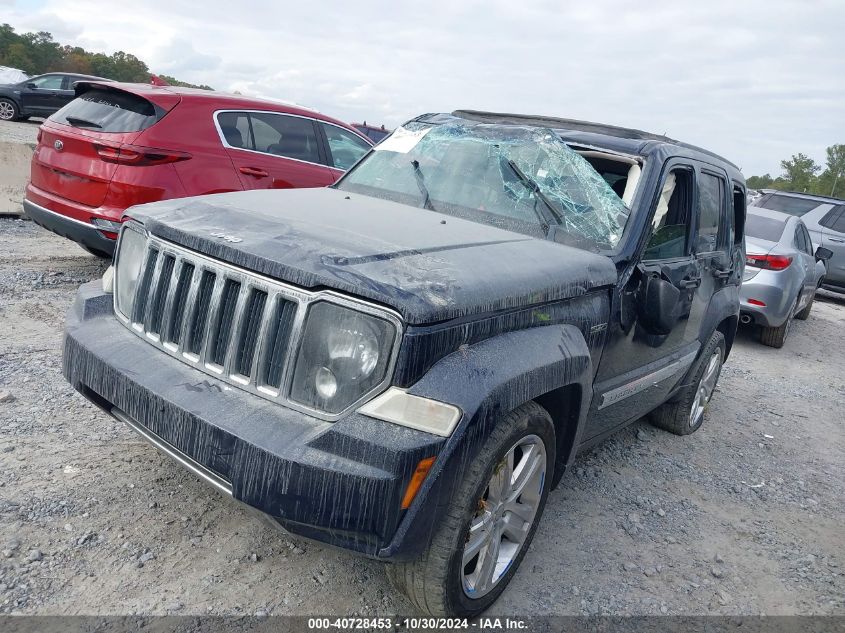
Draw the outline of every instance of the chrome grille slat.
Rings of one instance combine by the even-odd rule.
[[[238,309],[239,320],[232,339],[232,345],[227,366],[227,373],[249,378],[252,374],[252,369],[258,341],[258,336],[263,320],[267,297],[267,290],[254,286],[250,286],[242,292],[244,304]]]
[[[288,398],[295,360],[308,307],[316,301],[328,301],[378,316],[393,323],[397,331],[386,379],[349,409],[387,387],[398,353],[402,327],[401,319],[393,312],[329,291],[309,292],[211,258],[147,234],[147,251],[143,261],[132,315],[128,317],[115,310],[116,314],[133,332],[166,353],[204,372],[272,401],[282,402],[287,406],[326,420],[337,419],[347,411],[334,415],[315,410]]]
[[[182,266],[183,262],[181,257],[176,257],[173,266],[172,275],[164,301],[160,331],[160,338],[162,342],[175,348],[170,340],[171,330],[171,324],[174,316],[173,312],[174,300],[182,273]]]
[[[155,310],[156,296],[158,295],[161,279],[161,272],[164,267],[165,256],[159,251],[155,266],[147,293],[147,299],[144,308],[144,330],[148,336],[155,337],[158,335],[152,330],[153,313]]]
[[[145,328],[149,334],[160,336],[164,314],[164,306],[172,280],[173,271],[175,266],[175,257],[170,254],[165,254],[159,258],[160,260],[156,276],[154,279],[149,302],[147,320]]]
[[[203,356],[204,347],[207,330],[207,324],[213,295],[217,285],[218,277],[213,271],[203,268],[199,274],[199,285],[188,323],[185,345],[186,351],[198,360]]]
[[[187,342],[190,330],[190,326],[202,275],[202,269],[198,266],[194,266],[194,268],[183,311],[181,327],[179,334],[178,351],[185,358],[190,359],[187,352]]]
[[[193,283],[195,268],[193,264],[181,258],[177,264],[178,272],[174,272],[174,282],[165,307],[167,318],[163,328],[163,338],[167,344],[178,350],[180,346],[184,318],[187,308],[187,303]]]
[[[220,307],[220,301],[226,279],[224,275],[220,274],[215,276],[214,285],[206,311],[203,313],[198,314],[197,323],[199,326],[201,318],[203,323],[204,333],[200,353],[200,361],[206,367],[217,373],[223,373],[209,363],[209,349],[212,337],[216,334],[214,331],[214,321]]]
[[[273,315],[271,319],[270,329],[264,342],[266,346],[259,384],[278,391],[284,383],[284,368],[290,346],[290,337],[296,317],[296,306],[284,297],[278,295],[272,308]]]
[[[141,278],[136,289],[136,296],[133,308],[132,322],[136,323],[140,323],[144,321],[149,293],[152,281],[157,264],[159,251],[150,247],[147,251],[142,268]]]

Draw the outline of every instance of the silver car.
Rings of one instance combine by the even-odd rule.
[[[810,313],[815,292],[824,279],[826,270],[823,258],[828,253],[822,248],[815,251],[809,232],[801,219],[793,215],[749,206],[746,221],[746,265],[740,293],[740,321],[746,324],[753,323],[762,326],[761,340],[764,344],[778,348],[783,346],[793,318],[806,319]]]
[[[751,202],[752,206],[781,212],[801,218],[809,231],[814,247],[821,246],[830,251],[832,256],[826,263],[827,270],[823,286],[827,289],[839,292],[845,292],[845,200],[832,197],[772,190],[761,190],[762,195]]]

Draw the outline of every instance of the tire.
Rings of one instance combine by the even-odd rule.
[[[815,293],[810,299],[808,303],[800,312],[796,313],[794,318],[802,321],[807,319],[810,315],[813,304],[814,303]]]
[[[472,618],[483,612],[498,598],[516,572],[536,532],[552,482],[556,447],[554,426],[547,411],[532,400],[501,418],[473,460],[460,475],[460,482],[425,552],[415,561],[387,564],[388,580],[422,612],[435,616]],[[518,471],[521,464],[534,464],[540,456],[546,458],[523,483],[522,490],[513,501],[532,518],[526,520],[496,504],[496,490],[503,482],[500,475],[509,471],[507,455],[512,455]],[[504,525],[515,522],[520,525],[521,545],[503,533]],[[482,545],[464,561],[465,548],[472,540],[477,544],[504,544],[506,548]],[[495,551],[499,566],[508,563],[500,573],[495,565],[483,565],[484,556]],[[476,526],[476,539],[470,539],[471,526]],[[491,571],[489,583],[484,583],[486,569]],[[495,536],[493,541],[486,537],[492,532]],[[533,493],[534,485],[539,485],[538,493]],[[533,506],[533,514],[526,510]]]
[[[10,99],[0,98],[0,120],[10,121],[14,121],[18,119],[20,114],[19,109],[16,103]]]
[[[765,345],[778,349],[783,347],[791,327],[792,321],[796,316],[795,309],[797,306],[798,299],[797,298],[785,322],[780,327],[767,327],[763,326],[761,330],[761,342]]]
[[[726,350],[725,338],[721,332],[715,331],[705,346],[691,374],[689,384],[682,388],[681,392],[670,401],[655,409],[650,415],[650,420],[653,425],[676,435],[687,435],[696,431],[702,425],[705,412],[717,384]]]

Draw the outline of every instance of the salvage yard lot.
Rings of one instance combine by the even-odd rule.
[[[762,347],[749,330],[741,331],[700,432],[682,439],[639,422],[580,458],[551,496],[537,536],[517,576],[491,611],[496,614],[845,614],[845,429],[845,343],[845,297],[822,292],[808,321],[797,321],[783,350]],[[389,587],[380,564],[285,535],[211,489],[75,393],[60,375],[63,318],[80,284],[103,275],[105,264],[72,244],[26,221],[0,218],[0,391],[10,394],[0,407],[0,612],[39,614],[410,614],[410,606]]]

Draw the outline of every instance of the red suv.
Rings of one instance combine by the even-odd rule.
[[[76,84],[77,98],[49,118],[40,129],[23,206],[28,216],[43,227],[75,241],[95,255],[110,257],[125,209],[133,205],[171,198],[251,189],[323,187],[329,185],[371,148],[373,142],[346,124],[305,108],[201,90],[124,83],[83,82]]]

